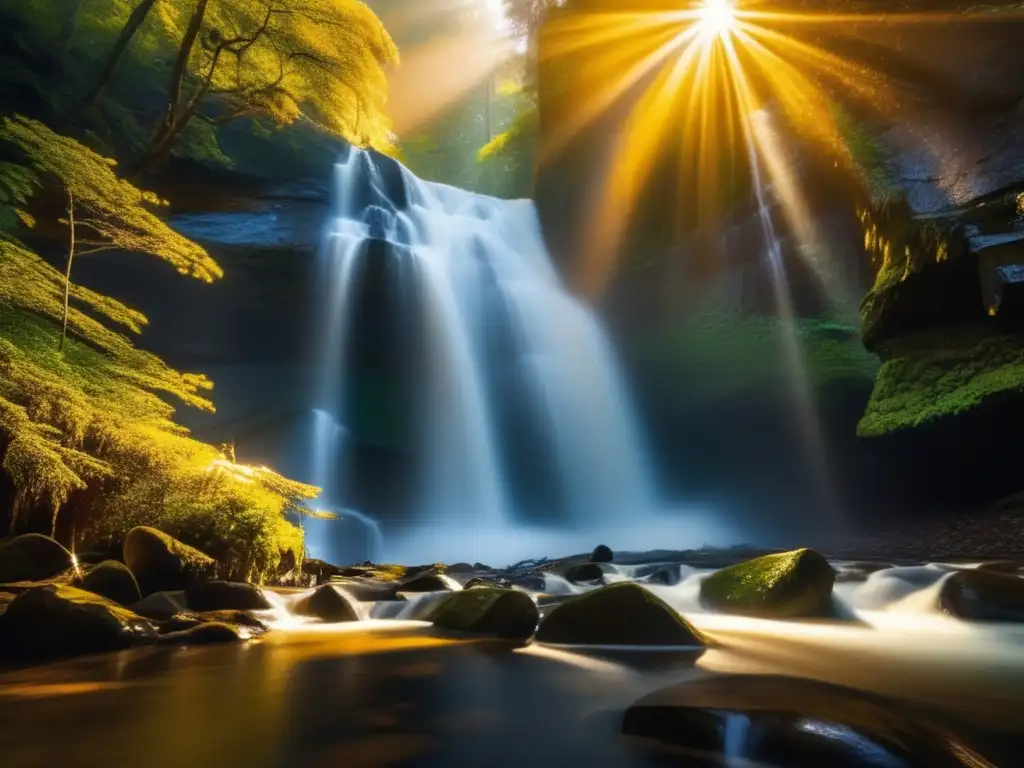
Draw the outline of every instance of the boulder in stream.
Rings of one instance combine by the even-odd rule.
[[[191,584],[185,591],[187,606],[194,611],[239,610],[266,610],[273,607],[261,590],[253,584],[218,581]]]
[[[643,587],[627,582],[621,582],[594,590],[566,601],[555,608],[542,621],[536,633],[536,640],[548,643],[586,645],[702,646],[706,644],[700,633],[668,605]]]
[[[570,566],[566,571],[565,576],[567,580],[576,584],[591,582],[601,582],[603,579],[603,571],[599,565],[595,562],[588,562]]]
[[[79,585],[83,589],[123,605],[130,605],[138,602],[141,598],[140,588],[134,576],[129,568],[121,562],[113,560],[106,560],[96,565],[84,576]]]
[[[764,556],[716,571],[701,583],[700,600],[708,608],[726,613],[767,618],[826,618],[831,612],[831,596],[836,574],[822,555],[808,548],[795,551]]]
[[[596,547],[593,551],[590,558],[590,562],[595,563],[611,563],[614,558],[613,551],[608,546],[601,544]]]
[[[72,568],[74,561],[72,554],[54,539],[40,534],[31,533],[14,537],[0,542],[0,583],[8,583],[24,581],[40,581],[54,577]]]
[[[317,588],[310,594],[302,598],[295,603],[293,610],[296,614],[320,619],[325,622],[331,623],[357,621],[361,618],[354,604],[354,600],[340,588],[330,583]]]
[[[428,617],[436,626],[445,629],[476,633],[509,639],[528,639],[534,632],[539,618],[538,605],[523,591],[484,586],[479,586],[471,589],[455,592],[437,604]]]
[[[450,578],[442,574],[434,573],[425,573],[413,577],[401,583],[398,591],[414,593],[446,591],[451,591],[458,586]]]
[[[237,628],[225,623],[211,622],[199,624],[190,628],[171,632],[161,635],[158,640],[159,645],[204,645],[237,642],[247,638],[242,635]]]
[[[6,656],[41,658],[62,657],[118,650],[153,641],[155,634],[151,624],[136,614],[99,595],[66,585],[48,585],[25,590],[15,598],[0,617],[0,653]]]
[[[129,606],[132,611],[146,618],[157,620],[166,620],[180,612],[186,610],[186,600],[184,591],[164,591],[152,593],[141,600]]]
[[[958,618],[975,621],[1024,623],[1024,579],[1001,573],[972,570],[961,570],[952,575],[942,584],[939,600],[944,611]]]
[[[169,619],[160,624],[161,630],[165,633],[187,630],[204,624],[215,623],[226,624],[239,629],[245,629],[248,634],[262,634],[269,629],[268,625],[248,612],[241,610],[224,609],[218,610],[197,612],[193,611],[183,611],[174,615]]]
[[[212,577],[216,569],[216,563],[211,557],[163,532],[151,527],[136,527],[129,531],[124,541],[124,560],[135,576],[144,595],[163,590],[179,590]]]

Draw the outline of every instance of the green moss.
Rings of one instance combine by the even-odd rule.
[[[440,602],[428,618],[441,628],[513,639],[526,639],[532,635],[539,619],[538,607],[527,594],[517,590],[483,587],[456,592]]]
[[[101,595],[76,587],[65,585],[54,585],[53,588],[58,598],[78,606],[89,606],[102,608],[122,623],[136,621],[140,621],[141,617],[130,610]]]
[[[676,390],[696,399],[725,398],[744,390],[786,386],[790,373],[785,344],[795,337],[803,366],[803,371],[816,391],[851,382],[871,382],[878,368],[878,360],[863,348],[856,325],[842,320],[798,319],[792,325],[772,317],[719,310],[701,312],[690,317],[674,329],[654,339],[639,352],[646,367],[663,371],[662,380],[670,381]]]
[[[866,412],[857,429],[860,436],[877,436],[930,423],[975,408],[990,398],[1024,393],[1024,338],[1018,335],[993,335],[991,330],[980,325],[957,328],[941,328],[902,337],[886,343],[879,350],[885,361],[882,365]]]
[[[384,564],[382,565],[373,565],[367,574],[378,580],[385,581],[397,581],[403,578],[407,570],[407,566],[392,564]]]
[[[130,530],[124,542],[124,560],[135,575],[144,595],[159,591],[183,589],[203,579],[212,577],[216,567],[215,561],[204,553],[154,528],[142,526]]]
[[[602,645],[707,645],[702,635],[673,609],[649,591],[634,583],[621,582],[591,591],[560,604],[541,622],[536,634],[537,641],[561,644]]]
[[[828,612],[835,575],[831,567],[820,554],[807,548],[794,551],[761,557],[716,571],[701,583],[701,599],[708,607],[724,612],[773,618],[822,616]]]

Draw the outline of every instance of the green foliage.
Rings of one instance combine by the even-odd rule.
[[[163,397],[171,396],[192,407],[213,410],[207,395],[213,384],[202,375],[176,372],[157,357],[134,346],[124,333],[140,333],[148,321],[142,314],[113,299],[75,285],[66,286],[65,275],[12,236],[0,232],[0,467],[15,487],[14,509],[8,522],[10,529],[42,525],[32,514],[47,511],[46,528],[55,532],[60,514],[68,517],[79,540],[116,540],[135,525],[151,525],[173,533],[217,557],[227,571],[241,578],[264,579],[274,574],[285,551],[301,562],[302,531],[285,518],[289,513],[305,513],[304,502],[316,495],[317,489],[285,479],[268,469],[237,465],[211,446],[192,439],[173,420],[174,409]],[[24,204],[38,187],[36,179],[57,181],[72,195],[79,225],[92,233],[84,247],[132,249],[161,258],[183,273],[208,281],[220,276],[220,268],[203,249],[174,232],[150,209],[161,201],[116,177],[112,162],[34,121],[11,117],[3,122],[0,135],[23,151],[32,169],[2,168],[5,207]],[[61,349],[56,322],[63,318],[65,286],[68,290],[67,323],[73,337]]]
[[[784,346],[792,334],[801,352],[803,371],[813,388],[819,390],[854,382],[871,382],[878,367],[877,359],[862,347],[856,326],[851,323],[801,317],[791,324],[774,317],[709,308],[691,315],[638,350],[645,365],[662,371],[660,378],[672,382],[673,389],[695,399],[725,398],[741,392],[785,385],[790,372]]]
[[[857,427],[861,436],[876,436],[929,424],[974,408],[993,398],[1024,394],[1024,345],[1020,336],[993,333],[990,329],[980,325],[975,327],[941,328],[899,337],[880,346],[879,353],[884,360],[865,415]]]
[[[217,166],[234,157],[223,141],[221,128],[237,118],[258,117],[275,126],[300,125],[311,147],[320,133],[387,150],[391,145],[390,128],[383,110],[387,88],[384,67],[397,61],[397,49],[372,10],[356,0],[158,0],[131,33],[111,72],[106,69],[134,10],[140,6],[139,0],[82,0],[71,7],[63,0],[27,0],[0,3],[0,21],[8,20],[25,49],[24,66],[2,78],[22,91],[30,90],[55,113],[74,123],[82,138],[105,153],[135,160],[155,149]],[[83,99],[99,85],[103,87],[83,115]],[[187,35],[194,15],[199,26],[195,36]],[[180,53],[185,55],[180,73],[175,65]]]
[[[390,128],[382,113],[388,84],[382,67],[397,60],[397,49],[373,12],[359,0],[199,0],[193,3],[169,0],[156,6],[159,25],[176,52],[164,116],[143,162],[157,158],[176,142],[187,125],[205,108],[210,109],[209,119],[220,122],[258,114],[283,127],[304,119],[319,129],[361,146],[390,149]]]
[[[202,247],[182,236],[155,215],[152,209],[167,204],[154,194],[139,189],[118,177],[114,171],[115,161],[101,156],[71,138],[59,135],[37,121],[17,116],[4,119],[0,127],[0,140],[13,144],[24,154],[26,161],[35,173],[55,179],[68,195],[75,226],[85,231],[85,236],[74,241],[88,248],[75,254],[90,253],[112,249],[149,254],[167,262],[179,272],[209,282],[222,276],[222,271]]]
[[[41,185],[37,176],[30,168],[10,163],[0,163],[0,232],[9,232],[15,230],[20,225],[30,228],[34,226],[35,220],[25,209],[28,201]]]

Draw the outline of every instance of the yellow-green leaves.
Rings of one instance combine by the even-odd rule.
[[[71,138],[57,134],[41,123],[21,116],[4,119],[0,127],[0,139],[15,145],[24,153],[27,165],[38,175],[57,179],[74,200],[77,224],[82,230],[80,237],[83,246],[78,254],[114,249],[150,254],[170,264],[180,273],[210,282],[222,276],[221,269],[202,247],[177,233],[152,211],[164,204],[155,194],[138,189],[115,174],[115,161],[101,156]]]
[[[359,145],[387,149],[391,146],[390,127],[383,113],[388,88],[384,68],[398,61],[397,49],[379,19],[367,5],[356,0],[211,0],[205,8],[201,30],[188,55],[188,69],[194,80],[191,91],[185,94],[185,103],[197,98],[211,107],[210,118],[221,122],[237,116],[266,116],[278,125],[287,125],[304,118],[318,128]],[[177,46],[183,41],[197,4],[180,0],[161,2],[157,17],[167,37]],[[180,112],[188,107],[183,104],[174,108]]]

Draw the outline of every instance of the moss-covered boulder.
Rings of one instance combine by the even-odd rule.
[[[402,582],[398,590],[404,592],[415,593],[445,591],[451,591],[459,586],[450,578],[442,574],[434,573],[425,573],[411,578]]]
[[[74,563],[72,554],[55,540],[49,537],[34,533],[23,535],[0,541],[0,583],[9,583],[21,581],[39,581],[51,578],[72,568]]]
[[[141,594],[137,581],[129,568],[119,561],[108,560],[100,563],[92,568],[83,578],[79,586],[83,589],[102,596],[122,605],[131,605],[141,600]]]
[[[118,650],[153,641],[155,634],[151,624],[126,608],[91,592],[64,585],[48,585],[27,590],[16,597],[0,617],[0,654],[18,657],[45,658],[69,656]]]
[[[188,586],[185,591],[186,601],[189,609],[196,611],[236,610],[267,610],[273,606],[260,589],[253,584],[219,581],[202,582]]]
[[[212,622],[208,623],[202,623],[190,628],[161,634],[157,642],[161,645],[206,645],[238,642],[246,638],[237,628],[225,623]]]
[[[310,594],[297,601],[293,607],[293,612],[299,615],[317,618],[328,623],[347,622],[360,620],[359,612],[355,605],[355,601],[341,589],[333,585],[328,584],[317,588]]]
[[[726,613],[769,618],[809,618],[824,617],[830,614],[832,589],[835,581],[835,573],[825,558],[813,550],[801,549],[796,551],[764,556],[716,571],[702,582],[700,594],[702,603],[708,608]]]
[[[1024,623],[1024,579],[1008,574],[975,570],[965,570],[954,573],[943,583],[940,594],[940,604],[946,612],[956,617],[972,621]]]
[[[624,582],[600,588],[562,603],[543,619],[536,633],[536,639],[541,642],[580,645],[648,645],[685,646],[706,645],[700,633],[669,606],[644,588],[632,583]]]
[[[537,604],[526,594],[517,590],[479,586],[472,589],[456,592],[445,598],[435,606],[428,619],[440,628],[487,635],[509,639],[526,639],[532,635],[538,623],[539,615]]]
[[[179,590],[212,577],[216,570],[216,563],[211,557],[163,532],[151,527],[136,527],[127,534],[124,544],[124,560],[135,576],[144,595],[159,591]]]

